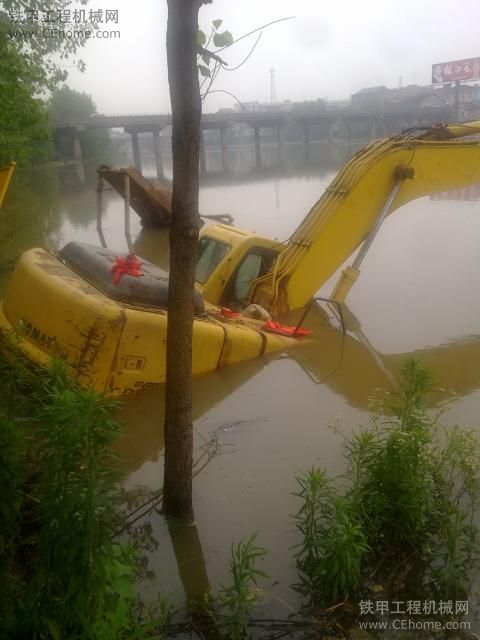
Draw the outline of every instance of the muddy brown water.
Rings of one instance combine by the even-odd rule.
[[[458,398],[442,419],[445,424],[480,424],[480,297],[476,294],[480,265],[480,186],[419,199],[405,206],[386,220],[365,260],[361,274],[348,299],[349,333],[344,338],[330,312],[317,306],[306,322],[315,330],[316,340],[289,353],[241,364],[194,379],[195,454],[197,458],[215,441],[217,454],[194,480],[195,528],[170,533],[162,516],[156,511],[142,525],[143,554],[149,574],[142,587],[146,599],[159,590],[178,605],[186,597],[228,581],[227,570],[231,544],[258,532],[258,542],[269,551],[262,567],[272,578],[262,583],[266,591],[266,610],[275,615],[287,615],[299,602],[291,586],[296,580],[292,547],[297,541],[291,517],[296,509],[295,474],[315,464],[337,474],[342,472],[341,437],[335,432],[350,433],[369,421],[369,398],[380,390],[394,390],[402,363],[412,356],[428,366],[443,391],[431,401],[438,407],[453,393]],[[207,152],[209,175],[203,178],[200,196],[202,213],[234,215],[235,225],[283,240],[290,235],[354,149],[313,143],[307,162],[302,146],[284,147],[281,167],[274,148],[264,150],[262,171],[253,169],[253,149],[228,150],[229,173],[221,173],[219,152]],[[0,218],[1,256],[0,287],[5,288],[12,265],[22,251],[33,246],[60,247],[71,239],[98,244],[95,213],[95,183],[91,166],[83,184],[72,166],[18,172]],[[147,390],[127,399],[119,415],[128,433],[118,447],[127,473],[126,490],[131,500],[162,485],[164,395],[162,387]],[[132,211],[132,228],[136,253],[162,266],[168,265],[168,232],[142,230]],[[109,248],[126,250],[123,226],[123,202],[111,191],[104,198],[104,232]],[[143,165],[147,177],[155,172],[148,158]],[[336,278],[319,291],[328,296]],[[169,174],[169,158],[164,158],[167,178]]]

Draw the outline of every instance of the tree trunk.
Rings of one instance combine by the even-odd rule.
[[[201,106],[197,66],[197,41],[199,0],[168,0],[167,54],[172,116],[172,147],[173,169],[172,218],[170,233],[170,269],[168,313],[165,427],[165,457],[163,506],[165,514],[184,520],[191,520],[193,516],[192,503],[192,474],[193,442],[192,407],[192,359],[193,293],[195,274],[196,249],[199,227],[198,205],[199,141]]]

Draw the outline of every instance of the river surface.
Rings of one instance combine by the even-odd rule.
[[[194,480],[195,527],[170,532],[162,516],[156,511],[138,529],[148,576],[143,585],[145,598],[159,590],[179,605],[187,593],[191,595],[228,581],[227,571],[231,544],[258,532],[258,542],[269,551],[262,567],[271,578],[263,583],[267,608],[273,615],[286,615],[299,601],[291,586],[296,580],[292,547],[297,541],[291,516],[297,509],[295,474],[317,464],[335,474],[343,472],[342,440],[337,431],[348,434],[369,422],[369,398],[380,390],[394,390],[402,362],[413,357],[428,365],[443,392],[437,394],[431,403],[438,408],[452,395],[458,396],[443,418],[444,424],[480,424],[480,298],[475,289],[480,268],[480,189],[475,187],[460,191],[438,194],[409,203],[386,220],[364,262],[361,274],[348,299],[349,333],[344,338],[330,312],[317,307],[306,322],[316,330],[316,341],[280,356],[252,361],[194,379],[195,455],[198,460],[207,450],[216,454]],[[263,170],[255,170],[253,148],[228,150],[229,173],[222,173],[220,153],[207,151],[207,175],[201,179],[200,211],[207,214],[233,214],[235,225],[283,240],[290,236],[354,148],[312,143],[308,159],[303,146],[284,146],[280,166],[275,146],[263,149]],[[86,181],[81,181],[74,165],[17,173],[0,222],[2,245],[0,287],[5,288],[13,264],[22,251],[34,246],[60,247],[71,239],[97,244],[94,167],[86,167]],[[125,486],[131,504],[162,485],[164,396],[162,387],[147,390],[127,400],[119,415],[128,433],[119,448],[128,476]],[[162,266],[168,266],[168,232],[142,230],[132,211],[132,231],[136,253]],[[109,248],[127,250],[123,224],[123,203],[113,191],[105,193],[103,227]],[[144,158],[144,174],[154,177],[153,161]],[[319,292],[328,296],[336,277]],[[168,178],[172,167],[165,156],[165,172]]]

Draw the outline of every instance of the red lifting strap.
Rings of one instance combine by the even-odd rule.
[[[113,284],[118,284],[120,280],[122,274],[125,274],[138,277],[144,275],[141,271],[141,263],[134,254],[128,254],[125,258],[121,257],[117,257],[113,266],[111,270],[113,274]]]
[[[311,330],[300,328],[292,327],[280,324],[275,322],[271,320],[269,320],[264,324],[263,328],[268,331],[282,335],[293,337],[304,337],[309,335],[312,333]]]
[[[235,318],[240,316],[241,314],[237,312],[233,311],[227,307],[221,307],[220,311],[220,315],[223,317],[228,318]]]

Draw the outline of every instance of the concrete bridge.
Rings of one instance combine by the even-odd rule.
[[[351,107],[332,110],[327,109],[316,112],[303,112],[300,108],[289,111],[271,110],[263,112],[222,112],[202,115],[201,126],[202,130],[200,156],[200,168],[204,173],[206,168],[203,130],[219,130],[223,166],[226,167],[226,150],[225,133],[228,128],[236,124],[246,125],[252,129],[255,148],[256,167],[261,167],[261,129],[274,128],[276,132],[276,140],[280,151],[282,143],[282,130],[291,123],[297,123],[302,126],[307,158],[311,126],[321,124],[326,132],[326,139],[333,141],[336,133],[340,130],[344,131],[347,141],[351,139],[352,126],[359,123],[366,125],[369,130],[371,138],[383,137],[400,131],[401,128],[426,124],[451,119],[452,115],[450,108],[406,109],[387,108],[376,111],[361,111]],[[143,133],[152,133],[157,172],[159,179],[163,174],[160,131],[172,124],[172,116],[168,114],[138,114],[110,115],[96,114],[82,121],[68,121],[51,123],[57,137],[71,137],[73,157],[76,161],[82,162],[81,133],[89,129],[123,128],[125,132],[131,135],[133,155],[135,167],[141,172],[141,157],[138,134]]]

